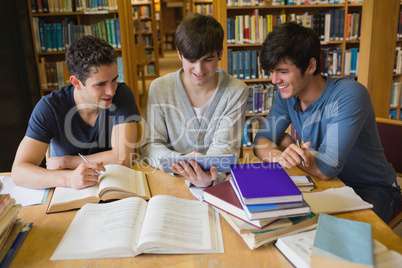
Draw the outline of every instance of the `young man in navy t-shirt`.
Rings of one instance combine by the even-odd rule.
[[[18,148],[12,169],[12,179],[18,185],[31,188],[68,187],[79,189],[95,185],[99,175],[97,171],[105,171],[104,164],[118,164],[129,166],[131,155],[134,151],[137,137],[137,122],[141,120],[131,89],[126,84],[117,82],[118,75],[116,59],[117,55],[113,48],[103,40],[90,36],[84,36],[70,45],[66,52],[66,64],[69,71],[71,84],[63,87],[42,98],[36,106],[30,118],[26,134]],[[47,160],[46,169],[39,166],[44,157],[50,145],[50,156]],[[79,153],[85,156],[90,162],[84,162]]]

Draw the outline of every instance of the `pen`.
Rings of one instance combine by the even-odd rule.
[[[89,163],[89,160],[83,155],[79,153],[78,154],[85,162]],[[97,169],[93,169],[100,175],[101,175],[101,172]]]
[[[298,147],[301,148],[300,140],[298,138],[296,141]],[[300,157],[303,167],[305,167],[305,163],[303,158],[300,156]]]

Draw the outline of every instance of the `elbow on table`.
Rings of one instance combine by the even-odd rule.
[[[320,174],[317,174],[317,177],[321,180],[326,181],[331,179],[332,178],[325,175],[320,172]]]
[[[11,171],[11,175],[12,181],[13,181],[15,185],[20,186],[24,186],[24,181],[23,176],[20,176],[16,170],[18,169],[13,166]]]

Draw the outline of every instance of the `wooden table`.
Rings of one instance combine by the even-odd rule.
[[[255,250],[250,250],[239,235],[238,235],[222,217],[221,222],[225,252],[221,254],[189,255],[142,255],[130,258],[100,259],[50,261],[50,258],[75,215],[76,211],[49,214],[45,213],[51,194],[50,194],[46,204],[26,207],[18,214],[28,222],[33,222],[33,227],[12,262],[10,267],[187,267],[293,267],[273,245],[263,246]],[[389,248],[402,254],[402,239],[396,234],[371,210],[364,210],[354,212],[335,214],[342,218],[361,221],[372,224],[373,230],[373,237]],[[147,173],[152,195],[165,194],[188,199],[194,199],[185,184],[183,179],[174,177],[159,170],[146,166],[133,166]],[[326,182],[315,179],[320,190],[335,187],[340,187],[344,184],[337,178]],[[289,175],[299,175],[304,174],[299,168],[289,169]],[[7,173],[2,175],[11,176]]]

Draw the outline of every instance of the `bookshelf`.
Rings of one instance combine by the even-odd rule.
[[[134,29],[135,41],[138,45],[140,36],[142,36],[143,41],[145,44],[145,52],[147,59],[148,64],[145,67],[145,79],[154,79],[159,77],[159,44],[157,28],[157,24],[155,12],[155,4],[154,0],[132,0],[131,2],[133,11]],[[140,25],[138,25],[138,14],[140,17]],[[141,34],[138,32],[141,31]]]
[[[118,63],[123,71],[124,81],[133,91],[138,107],[140,107],[139,100],[136,69],[136,65],[131,63],[136,61],[136,57],[129,49],[132,45],[135,39],[129,37],[128,33],[133,31],[133,25],[126,22],[132,18],[131,9],[127,10],[127,1],[123,0],[117,0],[109,1],[109,5],[93,7],[79,5],[83,2],[67,1],[62,1],[67,5],[58,7],[57,5],[58,1],[51,0],[43,1],[27,0],[29,8],[29,15],[31,23],[31,31],[34,42],[35,57],[37,65],[41,91],[41,95],[47,94],[53,90],[59,89],[63,85],[69,83],[69,74],[65,66],[65,54],[66,48],[74,39],[87,34],[97,36],[104,39],[115,48],[119,55]],[[59,75],[57,78],[57,71],[59,71]]]
[[[393,76],[393,70],[395,59],[395,49],[397,42],[397,32],[400,8],[400,0],[381,1],[369,0],[363,0],[363,12],[361,33],[360,50],[359,65],[359,70],[358,81],[366,86],[370,94],[375,111],[377,117],[388,118],[390,110],[390,104],[393,80],[400,81],[401,76]],[[396,110],[400,111],[400,107]]]

